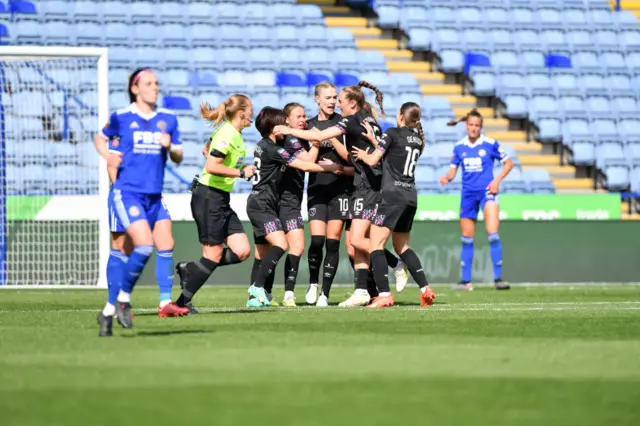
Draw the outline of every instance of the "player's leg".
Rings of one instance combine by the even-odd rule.
[[[318,290],[320,270],[323,259],[323,249],[326,241],[327,223],[327,204],[318,202],[312,205],[308,204],[309,217],[312,219],[309,222],[311,237],[310,245],[308,251],[309,281],[309,285],[305,297],[306,304],[315,304],[318,297]]]
[[[507,283],[502,280],[502,267],[503,253],[502,246],[499,234],[499,203],[496,195],[489,195],[485,200],[483,208],[485,224],[490,247],[490,253],[492,261],[494,273],[494,288],[501,290],[507,290],[511,288]]]
[[[288,214],[283,223],[286,233],[286,239],[288,247],[288,253],[285,260],[284,277],[285,294],[283,300],[283,306],[288,307],[294,307],[296,306],[294,293],[300,261],[304,248],[304,223],[300,209],[295,209]]]
[[[258,270],[254,281],[249,289],[249,298],[247,304],[248,307],[261,307],[270,305],[265,292],[264,287],[269,276],[274,273],[276,267],[280,259],[286,251],[288,247],[285,234],[280,225],[280,221],[276,219],[277,224],[275,229],[270,226],[274,231],[263,236],[270,246],[267,252],[262,256],[262,261]]]
[[[420,306],[427,306],[432,305],[436,295],[429,285],[422,265],[417,255],[409,246],[409,240],[416,209],[412,207],[407,209],[399,219],[392,236],[394,249],[400,256],[414,280],[418,285],[421,291],[420,302]]]
[[[341,220],[329,220],[327,224],[326,254],[325,256],[323,268],[323,279],[321,295],[318,299],[317,306],[324,307],[328,306],[328,299],[333,282],[339,266],[339,261],[340,241],[344,222]]]
[[[265,256],[270,247],[270,245],[264,237],[256,237],[254,233],[254,243],[255,247],[254,254],[254,262],[253,262],[250,280],[250,285],[255,281],[262,261],[262,257]],[[277,265],[273,269],[273,271],[266,280],[264,287],[268,301],[270,302],[270,306],[276,307],[280,305],[273,296],[273,288]]]
[[[394,299],[391,293],[388,277],[388,272],[389,266],[384,251],[385,245],[392,231],[388,227],[372,225],[370,231],[370,259],[373,272],[375,278],[375,282],[379,291],[379,295],[372,300],[370,307],[375,308],[380,308],[394,305]]]
[[[228,235],[225,241],[226,247],[222,253],[219,266],[231,265],[240,263],[248,259],[251,253],[251,247],[247,236],[244,232],[244,228],[236,213],[232,210],[229,210],[227,217],[227,231]]]
[[[108,288],[108,299],[103,309],[98,316],[98,323],[100,326],[99,337],[108,337],[112,336],[112,328],[113,320],[116,310],[117,297],[121,287],[121,283],[125,266],[127,261],[127,256],[124,252],[124,242],[127,235],[123,232],[111,232],[111,249],[106,269],[106,273]],[[114,220],[110,215],[111,229],[115,229]]]
[[[351,224],[350,241],[354,248],[354,262],[355,270],[354,274],[355,290],[351,297],[338,306],[345,307],[365,306],[370,302],[371,298],[367,286],[368,276],[370,268],[369,259],[368,246],[363,246],[362,241],[369,243],[368,234],[369,228],[372,223],[368,220],[353,218]]]
[[[462,242],[461,253],[461,281],[453,288],[459,290],[465,290],[469,291],[473,289],[471,284],[472,276],[472,268],[474,253],[474,239],[478,210],[480,206],[480,200],[476,194],[465,194],[463,193],[461,197],[460,220],[461,242]]]

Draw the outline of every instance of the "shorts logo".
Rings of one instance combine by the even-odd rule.
[[[274,220],[276,221],[271,221],[264,224],[265,233],[268,234],[278,231],[281,227],[281,225],[280,220]]]
[[[486,155],[486,151],[484,149],[480,149],[478,153],[478,154],[480,157],[484,157]]]
[[[128,211],[130,216],[133,217],[138,217],[140,214],[140,212],[137,206],[131,206]]]
[[[303,220],[300,216],[299,218],[293,219],[288,219],[285,224],[287,232],[288,231],[292,231],[298,229],[300,229],[303,225]]]
[[[309,210],[309,216],[313,217],[314,216],[316,215],[316,209],[315,207],[310,209]]]
[[[377,215],[375,218],[374,223],[375,225],[380,226],[383,224],[386,217],[386,215]]]
[[[362,219],[365,220],[372,221],[376,214],[376,210],[374,209],[364,209],[362,215]]]

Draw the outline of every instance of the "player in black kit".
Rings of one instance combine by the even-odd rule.
[[[253,184],[253,189],[247,200],[247,214],[253,227],[257,256],[261,261],[252,273],[252,284],[248,290],[249,296],[247,303],[247,307],[262,307],[271,305],[263,288],[268,277],[272,274],[279,260],[288,248],[287,242],[279,216],[279,209],[280,200],[278,186],[286,168],[290,167],[305,171],[320,172],[334,172],[340,169],[340,165],[326,161],[319,164],[303,161],[291,155],[281,146],[276,144],[277,138],[273,131],[275,126],[286,122],[286,117],[282,110],[266,107],[256,117],[256,127],[263,138],[258,144],[254,153],[254,158],[256,170],[252,180]]]
[[[329,293],[338,268],[340,243],[343,227],[349,220],[349,200],[353,185],[353,168],[350,164],[343,136],[320,142],[318,160],[327,159],[343,165],[343,175],[337,175],[310,173],[307,194],[307,206],[311,236],[308,257],[310,280],[305,299],[307,303],[322,307],[328,306]],[[328,82],[321,82],[315,86],[315,98],[319,108],[319,115],[307,121],[307,128],[321,130],[335,126],[343,117],[335,112],[337,100],[336,86]],[[320,268],[323,263],[322,293],[318,296],[318,288]],[[347,244],[350,259],[353,260],[353,247]],[[326,255],[323,262],[323,249],[326,243]]]
[[[370,232],[370,257],[377,286],[380,292],[379,296],[373,299],[370,308],[380,308],[394,305],[394,299],[390,291],[388,276],[388,266],[383,249],[392,231],[394,249],[399,254],[414,279],[421,288],[421,306],[431,305],[436,295],[429,286],[421,264],[416,254],[408,245],[410,233],[417,208],[417,191],[415,185],[415,171],[418,160],[424,148],[425,140],[420,120],[421,114],[420,106],[412,102],[406,102],[400,109],[397,116],[397,127],[387,129],[381,138],[376,138],[374,130],[366,124],[368,138],[373,145],[377,145],[376,151],[370,152],[355,147],[351,150],[353,157],[373,167],[379,164],[383,158],[382,198]],[[405,288],[397,288],[401,291]]]
[[[350,205],[350,216],[352,220],[350,242],[355,247],[355,278],[356,290],[350,298],[339,305],[343,307],[367,306],[371,299],[367,286],[370,269],[369,264],[369,243],[367,234],[380,201],[380,189],[382,177],[382,169],[380,165],[372,167],[360,161],[356,161],[351,155],[351,160],[355,167],[354,190]],[[366,150],[375,148],[363,133],[363,123],[367,121],[379,137],[381,133],[380,128],[374,118],[367,112],[363,108],[365,100],[361,87],[366,87],[376,91],[376,100],[383,114],[382,95],[376,87],[364,81],[360,81],[357,86],[349,86],[342,89],[338,98],[338,104],[344,116],[337,125],[324,130],[301,130],[288,128],[284,126],[278,126],[273,130],[277,134],[291,135],[311,140],[328,140],[345,135],[346,144],[349,151],[355,147]],[[387,252],[392,259],[399,263],[395,256]]]

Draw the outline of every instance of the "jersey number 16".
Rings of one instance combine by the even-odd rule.
[[[407,151],[407,155],[404,166],[403,175],[409,177],[414,177],[414,175],[420,153],[419,149],[412,148],[407,146],[405,149]]]

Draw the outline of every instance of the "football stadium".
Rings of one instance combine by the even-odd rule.
[[[640,420],[640,221],[640,0],[118,0],[1,0],[0,5],[0,423],[4,425],[77,425],[151,424],[160,421],[240,425],[405,425],[421,423],[445,425],[636,425]]]

